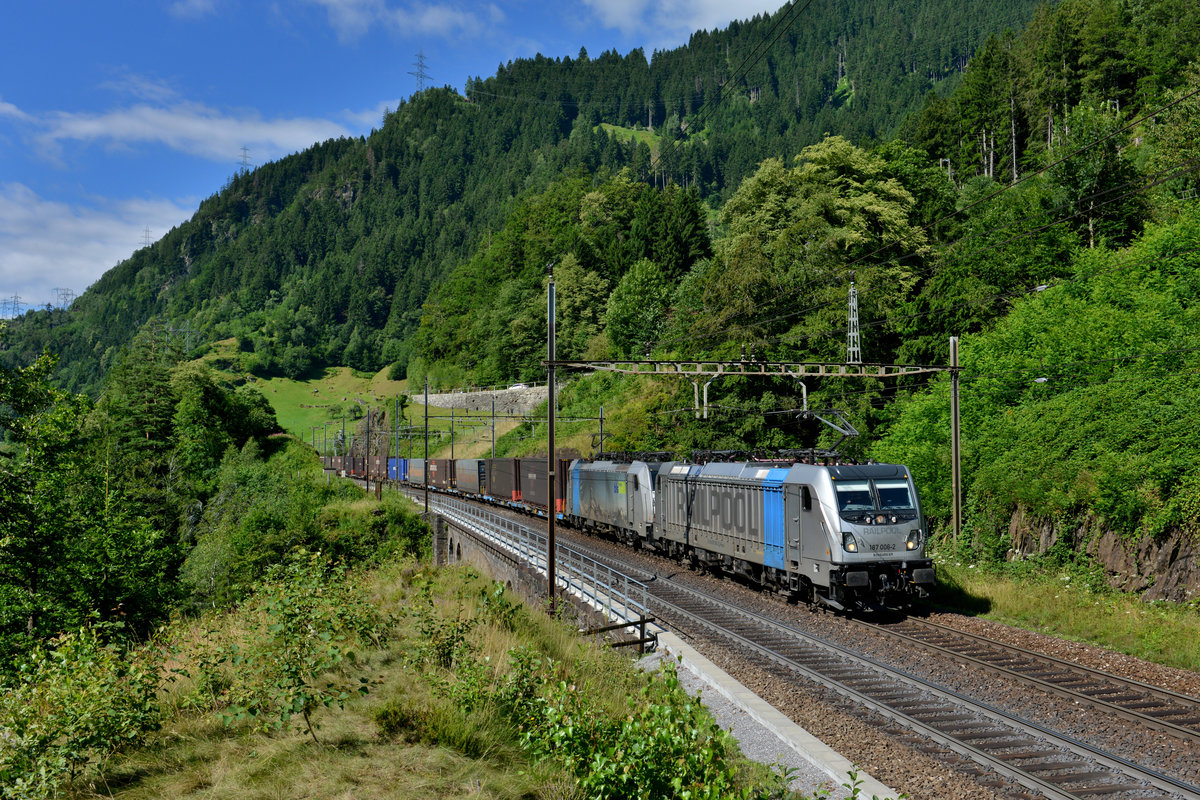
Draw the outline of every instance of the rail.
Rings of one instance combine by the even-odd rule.
[[[639,622],[649,616],[647,601],[648,593],[646,585],[558,541],[556,545],[556,584],[565,591],[574,594],[615,619],[631,624]],[[505,515],[452,498],[431,496],[431,502],[443,516],[470,532],[484,537],[545,574],[546,570],[547,538],[543,533]]]

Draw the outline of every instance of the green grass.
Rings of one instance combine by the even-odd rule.
[[[656,152],[661,142],[661,137],[648,130],[618,126],[607,123],[601,123],[600,127],[607,133],[615,136],[622,141],[634,141],[645,144],[650,148],[652,152]]]
[[[367,407],[386,410],[386,428],[391,429],[397,396],[409,394],[407,380],[393,381],[387,378],[387,369],[369,376],[344,367],[327,368],[302,381],[281,377],[260,378],[237,371],[239,361],[235,339],[215,343],[201,360],[231,382],[249,382],[260,390],[272,406],[282,428],[306,443],[315,443],[319,449],[327,443],[331,446],[336,431],[340,430],[344,416],[347,435],[356,430]],[[459,409],[453,411],[455,433],[453,449],[449,443],[452,410],[430,406],[431,457],[444,458],[452,454],[457,458],[484,457],[491,455],[491,412],[470,412]],[[424,422],[424,408],[419,394],[412,397],[403,414],[407,424],[421,426]],[[423,457],[425,440],[417,434],[410,443],[403,439],[399,448],[402,456]],[[517,420],[499,419],[495,422],[497,440],[522,425]],[[543,437],[546,428],[539,426]]]
[[[937,561],[939,588],[937,600],[941,605],[1006,624],[1098,646],[1170,666],[1195,671],[1200,669],[1200,615],[1194,605],[1143,602],[1138,596],[1107,590],[1094,570],[1028,563],[989,568],[950,558]]]

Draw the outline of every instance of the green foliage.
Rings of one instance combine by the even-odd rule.
[[[617,285],[608,299],[605,321],[608,336],[617,354],[638,357],[647,357],[665,321],[666,304],[670,296],[670,288],[662,271],[655,263],[647,259],[642,259],[633,265]]]
[[[1156,146],[1150,165],[1156,174],[1173,170],[1178,172],[1166,172],[1168,176],[1175,177],[1168,184],[1173,193],[1180,195],[1200,188],[1200,131],[1200,95],[1195,94],[1200,87],[1200,66],[1193,66],[1189,71],[1186,82],[1165,94],[1170,107],[1161,116],[1156,118],[1152,130]]]
[[[990,179],[981,177],[966,182],[959,195],[958,206],[966,210],[958,226],[959,241],[940,249],[931,275],[921,282],[917,295],[909,300],[895,327],[904,336],[897,355],[899,363],[947,363],[949,336],[981,332],[1007,311],[1010,297],[1068,274],[1068,266],[1076,239],[1069,227],[1054,223],[1064,213],[1061,193],[1051,181],[1035,178],[984,203],[985,198],[1002,188]]]
[[[438,613],[431,586],[426,584],[411,613],[416,624],[409,663],[419,672],[437,700],[423,703],[409,691],[385,704],[375,720],[388,736],[404,735],[478,755],[488,740],[477,729],[507,728],[535,763],[548,762],[574,776],[584,796],[602,798],[760,798],[785,796],[784,779],[774,773],[758,787],[749,786],[737,762],[738,750],[732,737],[715,723],[701,704],[683,691],[670,664],[663,674],[631,678],[637,689],[617,693],[606,703],[596,699],[586,663],[571,668],[526,645],[509,649],[507,669],[499,669],[486,657],[480,657],[480,640],[514,628],[520,612],[499,583],[481,588],[476,614],[466,613],[461,592],[455,614]]]
[[[161,717],[156,696],[160,675],[151,650],[133,650],[103,640],[117,631],[112,628],[85,628],[56,637],[46,646],[37,646],[11,677],[0,682],[0,742],[0,797],[4,800],[39,800],[57,797],[66,784],[90,769],[102,773],[112,755],[141,743],[146,735],[157,728]]]
[[[318,517],[319,543],[322,549],[333,557],[357,564],[373,564],[403,556],[425,557],[429,554],[431,545],[428,526],[413,512],[411,503],[396,493],[386,493],[380,502],[360,503],[330,503],[321,510]]]
[[[410,362],[409,380],[420,378],[424,368],[441,388],[468,384],[504,384],[515,378],[530,380],[540,372],[547,332],[546,322],[548,265],[554,263],[559,313],[558,354],[563,358],[580,358],[602,345],[603,313],[611,292],[631,268],[642,260],[654,259],[661,285],[668,275],[679,275],[710,250],[703,211],[697,195],[674,187],[660,191],[632,180],[627,171],[614,176],[567,175],[539,194],[525,194],[496,237],[434,290],[424,307],[416,342],[424,360]],[[495,299],[482,308],[477,300],[483,293]],[[658,300],[658,314],[665,312],[665,295]]]
[[[52,360],[46,357],[27,369],[11,371],[0,368],[0,408],[5,408],[4,424],[11,451],[0,454],[0,613],[0,673],[9,667],[13,657],[62,630],[87,624],[92,618],[126,623],[136,634],[145,635],[166,615],[176,595],[172,571],[180,556],[174,542],[137,501],[138,497],[113,474],[111,464],[94,456],[99,450],[87,423],[92,410],[86,399],[53,389],[45,382]]]
[[[397,496],[387,495],[382,503],[362,502],[363,492],[347,482],[327,482],[314,460],[311,450],[299,442],[289,441],[280,451],[265,459],[253,440],[239,452],[228,450],[219,470],[216,489],[191,530],[195,543],[180,571],[192,606],[223,606],[238,600],[295,546],[317,550],[354,564],[376,563],[394,555],[428,553],[428,529]]]
[[[859,149],[837,136],[802,150],[793,169],[774,159],[766,160],[755,175],[744,182],[720,213],[727,234],[715,244],[720,268],[708,271],[702,310],[692,323],[691,334],[709,338],[736,338],[751,342],[769,338],[774,349],[799,347],[815,358],[828,358],[829,340],[811,335],[835,324],[835,310],[844,307],[845,279],[840,267],[845,261],[872,252],[872,261],[883,265],[859,277],[863,326],[882,317],[916,282],[911,261],[887,263],[894,255],[926,252],[926,234],[915,223],[915,198],[892,174],[885,158]],[[874,346],[888,348],[886,340]]]
[[[1082,241],[1090,248],[1102,241],[1118,244],[1126,243],[1139,231],[1144,214],[1145,201],[1141,194],[1129,191],[1138,183],[1138,173],[1130,158],[1128,123],[1123,115],[1104,108],[1078,105],[1066,116],[1064,133],[1049,151],[1048,157],[1058,162],[1048,173],[1049,177],[1061,186],[1071,226],[1079,230]],[[1093,143],[1099,143],[1080,153],[1074,151]]]
[[[963,386],[964,463],[969,527],[980,553],[1003,560],[1011,546],[1007,532],[1014,512],[1021,511],[1027,520],[1051,523],[1063,547],[1079,546],[1072,533],[1095,524],[1134,539],[1197,529],[1195,475],[1199,442],[1191,411],[1200,395],[1192,340],[1198,323],[1194,302],[1200,291],[1196,212],[1192,210],[1171,224],[1151,226],[1133,246],[1121,251],[1092,250],[1076,255],[1073,279],[1021,300],[991,329],[963,340],[962,358],[968,367]],[[925,510],[934,520],[948,516],[948,396],[946,382],[906,403],[894,426],[873,453],[881,459],[907,460],[924,492]]]
[[[503,584],[496,582],[488,589],[480,589],[480,618],[488,624],[494,625],[504,631],[513,632],[525,610],[525,606],[507,593]]]
[[[586,696],[566,681],[555,682],[536,705],[529,724],[522,729],[522,741],[537,757],[559,759],[579,779],[581,787],[590,798],[713,798],[763,796],[744,788],[739,793],[731,761],[738,748],[730,735],[713,722],[701,705],[684,693],[669,665],[661,676],[652,676],[632,705],[629,714],[620,721],[609,721],[598,715]]]
[[[416,618],[419,637],[413,649],[411,659],[414,665],[426,664],[447,671],[472,652],[468,637],[476,623],[474,619],[461,613],[452,618],[438,615],[428,585],[422,592],[420,605],[410,611]]]
[[[322,555],[298,550],[284,563],[269,570],[266,580],[257,587],[251,606],[257,613],[241,641],[228,644],[220,656],[231,665],[234,676],[227,690],[228,704],[221,713],[227,724],[250,718],[262,730],[283,729],[296,716],[303,718],[304,730],[318,742],[311,714],[317,708],[341,707],[353,694],[369,692],[368,679],[349,675],[346,669],[358,662],[358,647],[381,645],[389,624],[343,571]]]
[[[921,113],[904,124],[905,137],[937,159],[947,159],[960,182],[976,174],[1012,183],[1030,162],[1046,163],[1075,148],[1069,142],[1095,141],[1096,121],[1082,118],[1077,107],[1095,110],[1087,114],[1107,114],[1118,109],[1131,116],[1161,102],[1165,91],[1177,87],[1188,66],[1200,56],[1200,13],[1193,4],[1174,0],[1129,4],[1114,0],[1070,0],[1038,8],[1029,24],[1018,34],[990,38],[971,60],[960,87],[948,98],[929,97]],[[1056,177],[1074,198],[1087,237],[1128,237],[1137,211],[1115,191],[1093,204],[1095,189],[1079,190],[1098,175],[1116,176],[1118,141],[1113,141],[1068,160]],[[1102,201],[1107,208],[1098,216],[1095,211]],[[1120,183],[1115,180],[1098,191]]]

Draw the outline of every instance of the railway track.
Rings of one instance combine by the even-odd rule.
[[[1008,782],[1008,794],[1015,797],[1045,797],[1054,800],[1173,798],[1180,800],[1200,800],[1200,788],[1152,767],[1137,763],[899,669],[837,643],[819,637],[663,575],[630,566],[575,536],[567,546],[646,582],[654,615],[687,635],[701,634],[744,652],[786,680],[798,676],[833,692],[869,715],[886,719],[891,728],[904,731],[920,750],[948,752],[977,766],[983,783],[987,775],[1000,776]],[[1002,645],[914,619],[914,625],[871,626],[882,634],[970,664],[974,668],[999,671],[1032,687],[1103,709],[1120,708],[1125,719],[1184,738],[1200,737],[1196,700],[1024,651],[1003,653]]]
[[[851,701],[1041,796],[1055,799],[1113,797],[1200,797],[1200,789],[1149,767],[1113,755],[1045,727],[1018,718],[998,708],[941,687],[829,641],[736,606],[704,592],[661,577],[648,585],[659,604],[654,613],[662,619],[685,619],[688,628],[698,627],[748,650],[760,658],[833,691]]]
[[[1189,742],[1200,742],[1200,701],[1195,698],[1088,667],[1007,643],[1000,642],[924,619],[914,617],[888,624],[857,623],[870,625],[877,633],[925,650],[961,660],[979,669],[1014,680],[1074,703],[1083,704],[1151,729],[1167,733]]]

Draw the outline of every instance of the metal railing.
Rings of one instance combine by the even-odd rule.
[[[613,617],[630,623],[642,620],[649,616],[646,585],[561,543],[556,541],[556,583],[566,591],[575,594]],[[483,537],[546,574],[547,538],[544,534],[504,515],[452,498],[438,497],[434,502],[443,516]]]

